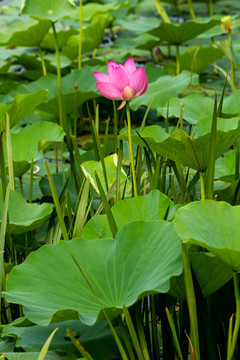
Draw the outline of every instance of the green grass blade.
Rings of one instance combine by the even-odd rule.
[[[10,125],[10,121],[8,113],[6,113],[6,133],[7,151],[8,165],[9,179],[10,189],[14,191],[15,191],[15,186],[14,173],[13,166],[12,151],[11,138]]]
[[[61,208],[57,194],[53,179],[50,171],[46,161],[44,159],[44,164],[46,171],[50,187],[54,203],[58,219],[62,232],[64,241],[65,240],[69,240],[67,231],[63,216]]]
[[[32,203],[33,186],[33,164],[34,166],[33,161],[33,157],[31,157],[31,162],[30,173],[29,188],[29,203]]]
[[[165,311],[166,311],[167,316],[170,327],[172,332],[174,344],[176,348],[177,353],[180,359],[181,360],[183,360],[183,356],[182,355],[181,350],[178,339],[176,331],[173,320],[172,319],[171,315],[167,307],[166,307]]]
[[[90,184],[89,177],[87,177],[83,188],[76,215],[76,218],[73,231],[73,238],[82,236],[81,235],[82,229],[84,225],[84,221],[86,212],[89,194],[89,190]]]
[[[104,207],[108,220],[109,224],[112,234],[113,238],[115,238],[118,230],[117,227],[115,220],[112,213],[111,209],[104,191],[99,178],[97,172],[95,172],[95,176],[97,184],[100,194]]]
[[[78,340],[74,337],[69,329],[67,329],[67,333],[69,337],[70,338],[72,343],[75,347],[80,353],[83,357],[84,359],[89,360],[93,360],[93,358],[91,356],[85,349]]]
[[[44,345],[38,357],[38,360],[42,360],[44,359],[46,355],[51,342],[56,332],[59,328],[56,328],[50,335]]]
[[[87,111],[88,111],[89,119],[91,130],[92,135],[93,145],[95,156],[95,160],[97,161],[101,160],[100,159],[99,155],[98,150],[97,142],[94,130],[93,129],[93,122],[91,114],[88,103],[86,103]]]
[[[97,130],[93,121],[92,122],[92,126],[95,137],[96,142],[99,156],[102,167],[104,177],[105,185],[108,192],[108,184],[107,173],[104,158],[103,150],[101,145],[99,136],[97,132]]]
[[[135,329],[129,312],[127,308],[123,304],[123,310],[128,328],[134,345],[137,355],[138,360],[145,360],[141,347],[139,341],[137,334]]]
[[[163,7],[160,2],[160,0],[154,0],[154,4],[159,14],[162,18],[165,23],[171,23],[171,22],[167,14],[167,13]]]
[[[141,301],[136,311],[136,324],[138,333],[141,346],[143,355],[145,360],[150,360],[150,356],[149,353],[145,336],[144,328],[141,311]]]
[[[208,159],[209,157],[207,172],[206,179],[205,183],[206,191],[205,195],[206,199],[213,199],[214,179],[215,165],[216,151],[216,147],[217,127],[217,117],[218,113],[217,106],[217,95],[215,92],[215,98],[213,114],[210,141],[209,148],[209,152]]]

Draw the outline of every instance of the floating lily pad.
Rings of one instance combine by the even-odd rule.
[[[14,337],[16,340],[16,347],[24,349],[28,353],[34,352],[38,354],[54,329],[59,328],[51,342],[49,349],[50,352],[55,350],[70,354],[79,354],[78,350],[73,347],[69,339],[66,329],[68,329],[75,334],[76,339],[80,341],[81,345],[89,352],[94,359],[103,360],[107,358],[116,358],[120,356],[110,328],[107,321],[99,321],[94,326],[90,327],[83,324],[78,320],[70,320],[52,324],[46,327],[31,324],[24,327],[15,322],[13,324],[5,325],[1,335],[3,339],[7,339],[9,337]],[[121,338],[119,327],[115,327],[115,329]]]
[[[71,309],[77,311],[82,322],[88,325],[93,325],[102,313],[102,308],[73,259],[72,254],[82,268],[93,287],[102,305],[111,316],[119,314],[124,304],[127,308],[144,295],[159,292],[166,293],[169,289],[171,276],[181,275],[182,269],[180,242],[172,224],[159,219],[159,221],[141,221],[129,223],[120,229],[115,240],[105,239],[90,240],[76,239],[67,242],[61,241],[55,245],[45,245],[35,252],[29,255],[24,263],[14,268],[8,277],[6,299],[10,302],[23,304],[26,316],[32,321],[40,325],[48,325],[53,314],[62,309]]]
[[[178,210],[174,223],[177,232],[183,242],[197,245],[205,248],[213,253],[234,271],[240,271],[240,254],[239,231],[240,206],[232,206],[225,202],[219,202],[211,200],[204,201],[191,203]]]
[[[65,133],[61,127],[56,124],[44,121],[36,122],[23,128],[19,131],[15,133],[11,134],[12,150],[12,155],[14,171],[14,175],[18,177],[22,176],[30,167],[32,157],[34,162],[35,162],[42,158],[44,153],[45,153],[56,143],[63,141]],[[6,140],[4,136],[5,151],[6,163],[7,164]]]
[[[104,30],[109,23],[109,19],[103,16],[98,17],[93,19],[92,23],[83,29],[82,36],[82,52],[85,53],[93,50],[99,47],[101,43]],[[79,35],[72,35],[68,40],[66,44],[62,49],[63,53],[67,56],[72,60],[78,56],[79,39]]]
[[[100,95],[96,88],[96,81],[93,74],[93,70],[89,67],[85,67],[84,69],[78,70],[74,70],[69,74],[62,78],[63,97],[64,109],[66,114],[74,112],[74,101],[73,101],[75,92],[74,85],[77,81],[79,88],[78,86],[78,90],[77,105],[79,106],[85,102],[91,99],[99,97]],[[42,77],[36,81],[26,84],[21,84],[17,89],[13,91],[8,95],[14,97],[19,94],[26,94],[33,93],[41,89],[48,89],[48,102],[46,98],[44,99],[46,102],[41,101],[42,105],[39,105],[38,108],[44,111],[48,112],[57,116],[59,115],[59,110],[57,76],[53,75],[42,76]],[[40,90],[45,93],[46,93],[46,90]],[[1,106],[0,109],[1,112]]]
[[[23,197],[18,193],[14,191],[10,191],[10,197],[8,210],[9,214],[9,220],[10,230],[11,234],[20,234],[34,229],[41,226],[50,216],[52,212],[53,208],[50,204],[45,203],[40,205],[27,203]],[[2,194],[0,194],[0,219],[2,219],[4,207],[4,202],[2,198]]]
[[[149,194],[145,196],[140,196],[128,199],[125,199],[115,204],[112,208],[112,213],[115,219],[118,230],[119,229],[126,224],[133,221],[148,220],[157,220],[164,219],[168,210],[170,213],[170,208],[173,209],[173,204],[165,194],[161,193],[156,189]],[[105,214],[101,215],[92,217],[84,227],[81,235],[85,239],[110,238],[112,233],[108,223],[107,216]]]
[[[34,18],[41,19],[45,19],[50,20],[54,22],[60,19],[69,15],[75,8],[74,2],[71,0],[57,0],[59,1],[51,0],[24,0],[21,14],[25,15],[30,16]]]
[[[158,113],[162,114],[162,116],[166,117],[168,112],[168,117],[174,117],[179,118],[181,111],[181,104],[184,104],[183,115],[183,119],[192,124],[196,124],[199,119],[207,116],[211,116],[213,112],[213,101],[210,97],[205,97],[199,94],[193,94],[182,98],[170,98],[169,102],[166,103],[164,107],[160,108],[161,107],[157,108]]]
[[[42,89],[38,91],[31,94],[19,95],[16,96],[11,104],[0,104],[0,132],[5,131],[6,121],[6,113],[9,113],[10,123],[11,128],[16,124],[30,112],[36,108],[40,104],[47,100],[47,90],[42,90]]]
[[[204,297],[207,297],[215,292],[227,283],[233,276],[232,271],[228,266],[221,261],[218,257],[211,253],[205,252],[191,252],[190,250],[189,255],[192,269],[193,269],[198,282],[202,293]],[[174,296],[179,298],[186,299],[184,279],[183,275],[171,279],[171,286],[169,292],[170,295]]]
[[[191,73],[187,71],[183,71],[182,73],[177,76],[173,77],[168,75],[159,77],[156,81],[150,83],[146,92],[146,93],[139,97],[134,99],[130,103],[130,105],[133,110],[137,110],[141,106],[148,106],[153,97],[155,96],[154,100],[152,103],[151,108],[156,108],[161,106],[165,106],[165,105],[171,97],[175,97],[181,92],[187,88],[192,81],[192,85],[197,85],[198,81],[198,75],[194,74],[191,75]]]
[[[95,177],[95,172],[97,172],[102,185],[105,191],[106,192],[107,192],[101,163],[97,161],[91,160],[90,161],[84,162],[81,166],[83,171],[85,175],[90,177],[90,182],[93,187],[97,192],[98,193],[99,192]],[[107,174],[108,184],[109,188],[113,184],[116,179],[117,169],[117,156],[116,154],[105,157],[104,160]],[[131,189],[132,187],[130,182],[127,178],[127,176],[123,169],[122,168],[120,181],[121,187],[121,193],[123,193],[124,188],[126,182],[126,193],[131,193]]]
[[[165,131],[161,126],[153,125],[146,128],[140,135],[134,134],[132,136],[133,142],[139,145],[146,146],[146,142],[152,150],[173,160],[177,157],[182,164],[199,171],[205,171],[208,165],[209,153],[209,147],[211,132],[211,118],[206,118],[199,121],[197,125],[196,132],[197,137],[190,136],[180,129],[174,131],[170,134],[165,132]],[[216,158],[223,154],[240,136],[240,118],[232,118],[230,119],[218,119],[218,126],[216,142]],[[125,132],[118,137],[122,140],[128,140],[127,133]]]
[[[194,73],[201,74],[204,70],[208,68],[208,66],[224,56],[224,54],[222,50],[216,47],[211,46],[207,47],[204,47],[190,46],[185,53],[180,56],[180,68],[183,70],[193,71]],[[212,66],[212,70],[214,70],[214,66]]]
[[[205,19],[196,19],[185,22],[181,24],[175,24],[162,22],[158,27],[154,29],[149,31],[153,35],[159,37],[163,41],[165,41],[173,45],[179,45],[192,39],[196,37],[210,29],[220,22],[217,20],[207,18]]]
[[[48,32],[51,25],[49,21],[42,20],[38,21],[32,20],[28,22],[24,22],[13,27],[9,27],[9,29],[5,31],[0,33],[0,45],[3,46],[31,46],[31,47],[35,46],[39,46],[44,38]]]

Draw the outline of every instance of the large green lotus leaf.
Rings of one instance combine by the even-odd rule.
[[[153,29],[160,25],[160,20],[155,17],[151,18],[148,17],[146,18],[133,19],[129,17],[123,19],[119,19],[119,18],[114,21],[114,25],[118,25],[128,30],[128,31],[132,31],[138,33],[143,33],[148,32]]]
[[[78,320],[69,320],[63,322],[51,324],[47,327],[38,325],[23,327],[19,325],[15,326],[11,324],[4,326],[1,336],[4,339],[15,336],[16,340],[16,346],[21,348],[28,353],[33,352],[39,353],[50,335],[54,329],[58,328],[58,329],[53,338],[49,347],[49,351],[61,351],[72,354],[79,354],[78,350],[74,348],[69,340],[66,329],[70,330],[80,342],[83,347],[89,352],[94,359],[102,360],[115,358],[119,358],[119,353],[110,328],[107,321],[100,321],[91,327],[84,325]],[[114,327],[120,337],[119,327]]]
[[[111,317],[120,313],[123,305],[129,307],[144,295],[160,292],[164,293],[169,290],[171,276],[181,275],[182,269],[180,242],[172,224],[162,220],[157,221],[141,221],[129,223],[119,230],[115,240],[109,239],[94,240],[74,239],[67,242],[61,241],[55,245],[45,245],[35,252],[30,254],[24,263],[14,268],[8,277],[6,297],[8,302],[21,303],[24,307],[24,312],[30,320],[40,325],[47,325],[55,312],[64,309],[76,310],[79,314],[81,321],[88,325],[93,325],[102,314],[102,307],[104,307]],[[72,255],[82,268],[93,287],[99,299],[99,303],[73,259]]]
[[[225,56],[222,50],[218,48],[216,48],[212,46],[206,47],[204,47],[190,46],[185,53],[180,56],[180,66],[181,70],[185,70],[192,71],[195,73],[200,74],[211,64],[221,58]]]
[[[42,90],[42,89],[38,91],[31,94],[20,95],[16,95],[16,96],[11,104],[0,104],[0,132],[5,131],[6,119],[6,113],[10,114],[9,115],[11,128],[16,124],[30,112],[36,108],[40,104],[47,100],[47,90]]]
[[[133,221],[148,220],[157,220],[164,219],[167,211],[170,211],[170,208],[173,208],[173,204],[169,198],[164,194],[158,191],[159,190],[155,190],[144,196],[139,196],[132,198],[123,200],[115,204],[112,208],[112,212],[116,222],[117,228],[119,229],[126,224]],[[105,214],[101,215],[95,216],[90,219],[83,229],[81,236],[85,239],[107,238],[111,237],[111,230],[107,218]]]
[[[58,44],[59,49],[63,49],[61,48],[65,45],[70,37],[79,33],[77,29],[62,29],[57,32]],[[55,51],[55,43],[54,36],[53,32],[48,32],[48,33],[43,40],[41,44],[41,46],[42,48],[50,50]],[[78,11],[79,13],[79,8]]]
[[[230,95],[224,98],[223,107],[222,111],[227,114],[236,114],[236,115],[240,113],[240,104],[239,100],[240,94],[240,90],[238,89],[237,89]]]
[[[118,2],[113,2],[105,4],[93,3],[86,3],[83,7],[83,21],[89,22],[95,17],[101,15],[107,15],[120,8],[127,7],[128,7],[130,2],[126,1],[122,3]],[[76,15],[76,21],[79,17],[79,10],[75,10],[73,15],[72,16]]]
[[[81,166],[81,167],[85,175],[85,176],[89,176],[90,180],[90,182],[95,190],[96,190],[98,194],[99,192],[95,177],[95,173],[96,171],[98,175],[105,192],[107,192],[101,163],[97,161],[92,160],[84,162]],[[116,154],[105,157],[104,159],[106,170],[108,183],[109,189],[116,179],[117,169],[117,156]],[[132,187],[130,182],[127,178],[127,176],[123,169],[121,171],[120,185],[121,183],[120,189],[121,193],[123,193],[126,182],[126,195],[131,193],[131,191]],[[115,195],[114,192],[113,195]]]
[[[118,39],[114,41],[113,48],[120,49],[128,49],[130,50],[134,48],[137,49],[141,49],[150,50],[154,47],[160,42],[158,38],[150,34],[146,33],[141,33],[139,36],[135,37],[129,37],[129,36],[118,38]]]
[[[189,255],[192,269],[193,269],[198,282],[202,293],[204,297],[208,297],[210,295],[215,292],[229,281],[233,277],[232,270],[225,264],[216,256],[211,253],[203,252],[190,252]],[[184,279],[183,275],[180,276],[171,279],[171,285],[170,289],[168,293],[173,296],[184,299],[186,298]]]
[[[14,171],[14,175],[18,177],[22,176],[30,167],[31,163],[31,159],[32,157],[34,162],[35,162],[42,158],[44,153],[46,153],[55,143],[63,141],[65,133],[61,127],[56,124],[44,121],[39,121],[20,129],[22,130],[12,134],[11,133],[12,153]],[[4,135],[5,152],[6,164],[7,164],[6,140]]]
[[[207,116],[211,116],[213,111],[213,101],[211,98],[203,96],[199,94],[192,94],[183,98],[178,98],[176,97],[170,98],[169,102],[166,103],[164,107],[157,108],[158,113],[165,117],[167,116],[167,112],[169,117],[175,117],[179,118],[181,111],[181,104],[184,104],[183,115],[184,120],[191,124],[196,124],[200,118]]]
[[[157,36],[163,41],[165,41],[173,45],[179,45],[192,39],[196,37],[210,29],[219,23],[220,21],[208,18],[203,19],[196,19],[185,22],[181,24],[161,23],[158,27],[154,29],[149,31],[152,35]]]
[[[215,174],[214,178],[216,179],[220,179],[224,181],[231,181],[235,180],[235,166],[236,156],[236,152],[235,150],[231,150],[223,157],[218,158],[215,163]]]
[[[45,203],[40,205],[27,203],[23,197],[18,193],[14,191],[10,191],[10,197],[8,210],[9,214],[9,218],[10,230],[11,234],[20,234],[34,229],[41,226],[50,216],[53,208],[50,204]],[[2,194],[0,194],[0,219],[2,219],[4,208],[4,202],[2,198]]]
[[[50,20],[54,22],[60,19],[69,15],[75,8],[74,2],[71,0],[57,0],[59,1],[53,0],[24,0],[23,3],[22,8],[22,12],[20,12],[24,15],[30,16],[39,19],[45,19]]]
[[[8,30],[0,33],[0,46],[22,46],[29,47],[39,46],[43,39],[46,35],[51,25],[50,21],[42,20],[38,21],[32,20],[28,22],[24,22],[13,27],[9,27]]]
[[[159,77],[155,82],[150,83],[147,90],[145,94],[137,98],[133,99],[130,103],[130,105],[133,110],[137,110],[142,105],[147,107],[155,94],[155,97],[151,106],[152,108],[156,108],[160,106],[164,106],[171,97],[175,97],[181,92],[187,88],[190,84],[192,78],[192,85],[196,85],[198,81],[198,75],[194,74],[193,73],[191,77],[191,73],[187,71],[183,71],[182,73],[174,77],[168,75]]]
[[[133,142],[139,145],[146,146],[146,142],[151,149],[151,150],[156,152],[169,158],[172,160],[178,159],[182,164],[199,171],[205,171],[208,165],[209,151],[209,146],[211,134],[210,132],[211,128],[211,118],[205,118],[198,122],[196,131],[197,137],[192,137],[187,134],[181,129],[177,130],[170,134],[165,132],[165,130],[160,126],[154,125],[147,127],[141,134],[142,140],[138,134],[131,135]],[[240,131],[239,118],[232,118],[230,119],[218,119],[218,126],[216,142],[216,159],[224,153],[240,136]],[[125,132],[120,134],[119,139],[124,140],[128,140],[127,133]]]
[[[78,92],[77,105],[79,106],[85,102],[91,99],[99,97],[101,94],[97,91],[96,86],[96,81],[93,75],[93,70],[89,67],[85,67],[84,69],[78,70],[73,70],[72,73],[62,78],[63,99],[64,107],[66,114],[73,113],[74,109],[74,101],[73,101],[75,92],[74,85],[77,81],[78,85]],[[13,90],[9,95],[13,97],[19,94],[26,94],[33,93],[41,89],[48,89],[48,101],[38,106],[42,110],[58,116],[59,112],[58,91],[57,76],[53,75],[46,75],[48,76],[43,76],[39,79],[35,81],[31,82],[27,84],[22,84],[15,90]]]
[[[92,51],[97,48],[98,48],[101,43],[104,30],[108,24],[109,23],[109,19],[103,16],[99,16],[99,17],[93,19],[93,22],[85,28],[83,28],[82,39],[82,52],[85,53],[91,51]],[[79,36],[80,35],[72,35],[68,40],[66,46],[63,47],[62,52],[72,60],[78,56]]]
[[[238,271],[240,270],[240,243],[239,232],[240,210],[240,206],[232,206],[225,202],[219,202],[211,200],[206,200],[204,201],[191,203],[178,210],[174,222],[175,228],[179,236],[183,242],[194,244],[205,248],[213,253],[218,257],[233,270]]]

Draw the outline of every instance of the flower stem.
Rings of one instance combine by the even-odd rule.
[[[205,200],[205,187],[203,173],[201,172],[199,172],[200,179],[201,191],[201,200]]]
[[[41,61],[43,74],[45,77],[47,74],[47,72],[45,63],[42,53],[40,45],[38,48]]]
[[[129,150],[131,166],[132,174],[133,186],[133,190],[134,196],[138,196],[137,187],[136,177],[134,163],[133,149],[132,145],[131,128],[131,120],[130,113],[129,102],[127,102],[126,105],[127,122],[128,132],[128,136]]]
[[[188,305],[190,321],[192,337],[192,341],[194,349],[195,354],[195,358],[196,360],[200,360],[199,334],[198,331],[198,321],[197,314],[196,301],[193,282],[192,276],[189,256],[187,246],[186,244],[181,242],[181,249],[182,255],[184,280],[186,292],[187,301]]]
[[[83,11],[83,7],[82,0],[80,0],[79,7],[79,45],[78,62],[78,69],[81,69],[82,55],[82,23]]]
[[[52,27],[54,36],[55,46],[56,55],[57,67],[57,77],[58,81],[59,99],[59,110],[60,124],[65,130],[63,106],[62,95],[62,88],[61,75],[60,56],[58,42],[56,30],[54,22],[52,22]]]
[[[179,75],[180,73],[180,60],[179,49],[179,45],[176,45],[176,75]]]
[[[236,319],[233,333],[232,340],[229,350],[228,348],[227,360],[231,360],[233,357],[235,350],[235,349],[237,342],[240,324],[240,297],[239,286],[238,273],[234,271],[233,273],[234,287],[236,303]]]

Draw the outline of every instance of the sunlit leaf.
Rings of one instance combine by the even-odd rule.
[[[180,275],[182,271],[180,241],[173,228],[173,224],[161,220],[157,221],[141,221],[129,223],[120,229],[115,239],[90,240],[76,239],[67,242],[61,241],[55,245],[46,245],[30,255],[24,263],[14,268],[8,278],[6,297],[7,301],[24,304],[24,312],[29,319],[41,325],[47,325],[54,313],[62,309],[71,309],[79,312],[80,319],[86,324],[94,324],[102,312],[103,306],[111,316],[120,312],[123,306],[131,306],[139,297],[156,292],[168,292],[170,284],[170,277]],[[76,259],[93,287],[98,297],[98,301],[77,266],[72,256]]]

